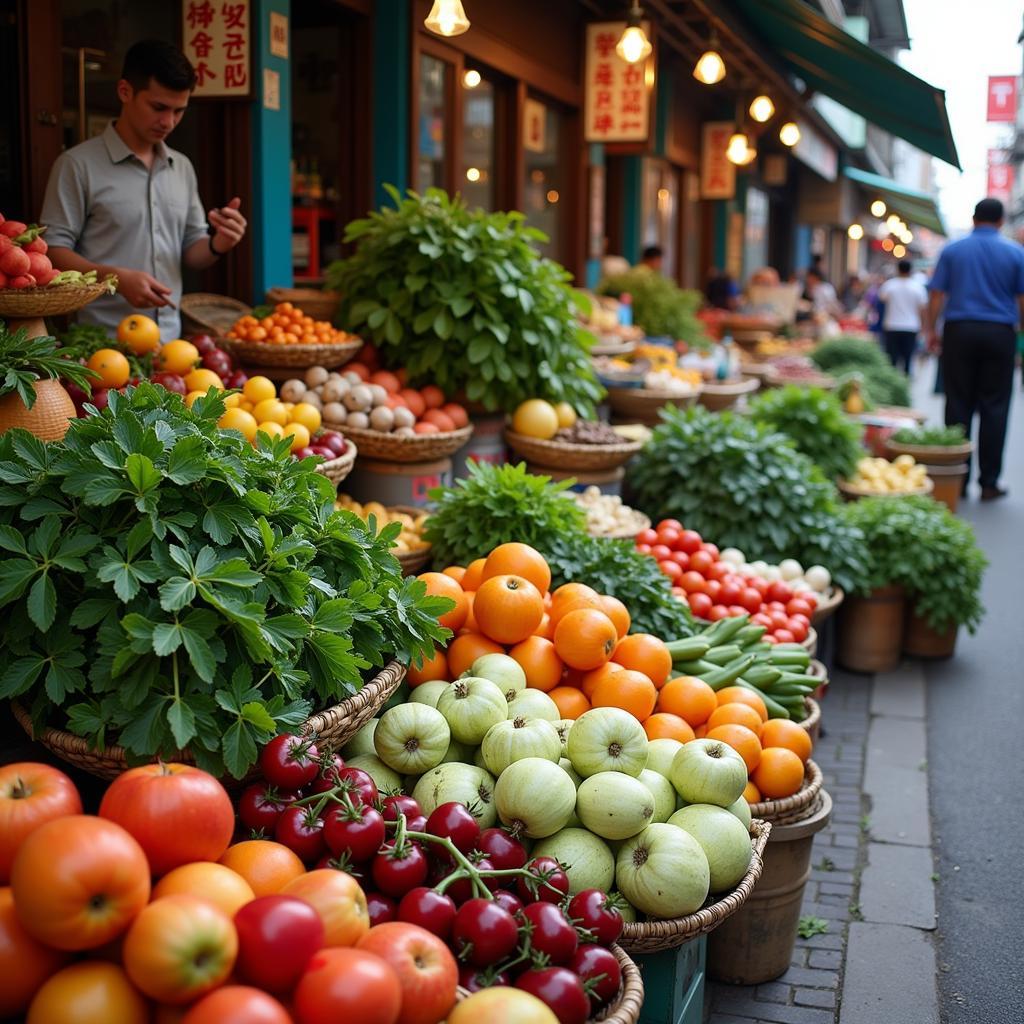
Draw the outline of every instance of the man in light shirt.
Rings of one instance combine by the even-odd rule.
[[[898,265],[897,275],[884,282],[879,290],[879,299],[885,304],[882,323],[884,347],[893,365],[909,374],[912,359],[922,327],[922,315],[928,302],[927,289],[911,276],[912,266],[909,260],[901,260]]]

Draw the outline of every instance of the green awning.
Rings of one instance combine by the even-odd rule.
[[[942,217],[934,198],[926,193],[906,187],[888,178],[855,168],[848,167],[843,170],[845,176],[865,188],[871,199],[880,198],[885,202],[890,211],[895,212],[910,224],[915,224],[943,235],[946,233]]]
[[[921,80],[835,25],[802,0],[715,0],[717,9],[728,19],[730,10],[740,14],[755,35],[776,53],[809,87],[830,97],[879,127],[954,166],[960,167],[945,105],[945,93]]]

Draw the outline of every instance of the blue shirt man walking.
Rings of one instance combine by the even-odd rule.
[[[999,484],[1012,389],[1016,340],[1015,325],[1024,319],[1024,248],[999,234],[1005,212],[999,199],[987,198],[978,203],[974,212],[974,230],[969,236],[948,245],[941,254],[929,287],[928,322],[931,348],[940,350],[935,325],[945,303],[945,321],[941,344],[941,362],[946,394],[945,423],[962,425],[970,438],[975,412],[979,417],[978,445],[981,498],[987,502],[1008,493]]]

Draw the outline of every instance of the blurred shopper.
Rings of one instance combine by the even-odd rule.
[[[729,273],[714,267],[710,272],[705,292],[708,303],[715,308],[730,310],[734,310],[738,307],[740,294],[738,286]]]
[[[909,260],[901,260],[898,265],[897,274],[882,284],[879,290],[879,297],[885,306],[882,322],[884,347],[894,367],[900,368],[909,375],[913,356],[922,327],[922,316],[928,303],[928,295],[924,285],[911,277],[912,265]]]
[[[979,415],[979,480],[982,500],[994,500],[1008,493],[999,486],[1013,380],[1017,326],[1024,311],[1024,248],[999,234],[1005,213],[1001,201],[989,197],[976,204],[973,233],[947,246],[941,254],[929,287],[930,295],[927,317],[930,347],[940,352],[946,396],[945,424],[961,424],[970,437],[975,412]],[[944,304],[945,322],[940,343],[936,325]]]
[[[834,286],[824,278],[820,265],[813,264],[807,270],[805,276],[805,296],[811,303],[813,311],[817,316],[827,318],[837,318],[843,314],[843,307],[838,298]]]
[[[637,266],[647,268],[659,274],[662,270],[664,254],[662,248],[657,245],[651,245],[644,248],[641,255],[641,260]]]

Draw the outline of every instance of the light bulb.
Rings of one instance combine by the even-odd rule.
[[[848,228],[848,237],[852,240],[859,240],[863,238],[864,234],[864,228],[858,223],[851,223]]]
[[[798,125],[794,122],[790,121],[783,124],[780,129],[779,134],[780,143],[788,147],[793,147],[800,141],[801,133]]]
[[[892,252],[894,248],[895,243],[889,238],[885,238],[881,244],[884,251],[888,252]]]
[[[713,85],[723,80],[726,75],[726,68],[723,58],[715,49],[710,49],[701,55],[694,68],[693,75],[697,80],[707,85]]]
[[[905,245],[909,245],[913,240],[914,236],[912,232],[908,229],[901,238]]]
[[[424,26],[431,32],[444,37],[453,37],[464,33],[470,28],[470,23],[465,13],[461,0],[434,0],[431,10],[424,22]]]
[[[756,156],[756,149],[751,146],[745,132],[736,132],[730,138],[726,152],[727,159],[736,165],[743,166],[750,163]]]
[[[769,96],[763,94],[754,98],[749,107],[750,116],[758,123],[764,123],[770,120],[773,116],[775,112],[775,105]]]
[[[629,64],[636,64],[646,59],[652,51],[652,46],[643,29],[640,25],[629,25],[624,31],[616,46],[616,52],[622,60]]]
[[[464,72],[463,79],[463,84],[466,89],[473,89],[480,85],[482,79],[479,71],[475,69],[469,69]]]
[[[554,204],[559,201],[560,195],[558,191],[554,189],[550,189],[546,194],[546,198],[549,204]]]
[[[893,234],[901,227],[901,219],[895,214],[890,214],[886,220],[886,225]]]
[[[892,253],[893,257],[897,259],[901,259],[906,256],[906,250],[903,244],[895,244]]]
[[[479,181],[481,177],[481,170],[475,167],[469,167],[466,171],[466,179],[469,181],[474,183]]]
[[[887,209],[886,204],[881,199],[877,199],[871,204],[870,211],[873,216],[880,219],[886,215]]]

